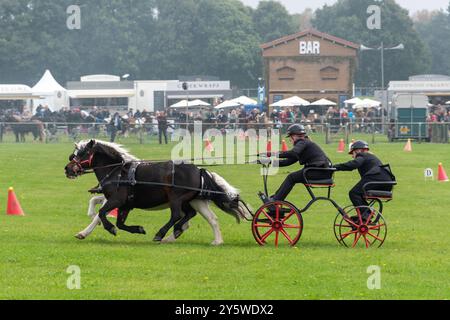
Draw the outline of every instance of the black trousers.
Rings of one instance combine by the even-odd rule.
[[[351,201],[353,205],[357,207],[360,206],[368,206],[368,203],[364,197],[364,191],[363,189],[364,185],[370,182],[376,182],[391,181],[390,177],[386,175],[381,175],[379,176],[371,176],[365,177],[357,184],[350,190],[349,195]],[[391,186],[375,185],[373,186],[369,186],[366,191],[371,190],[388,191],[392,191],[393,187]],[[369,210],[365,210],[362,213],[363,218],[365,218],[370,214]]]
[[[165,139],[165,144],[168,144],[168,142],[167,129],[159,129],[159,143],[162,144],[162,139],[163,135]]]
[[[284,201],[290,193],[296,184],[300,183],[305,184],[311,180],[325,180],[331,178],[331,172],[323,172],[312,170],[307,172],[307,179],[305,179],[304,174],[304,169],[293,173],[288,176],[274,196],[271,199],[279,201]]]
[[[110,142],[114,143],[117,135],[118,129],[114,126],[112,126],[111,129],[111,137]]]

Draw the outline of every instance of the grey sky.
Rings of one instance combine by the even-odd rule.
[[[448,0],[396,0],[396,2],[413,13],[419,10],[425,9],[432,10],[441,9],[446,9],[448,6],[450,1]],[[316,9],[321,7],[325,4],[332,4],[336,2],[336,0],[276,0],[281,3],[292,13],[298,13],[302,12],[305,8],[309,8]],[[245,4],[254,7],[256,7],[260,0],[240,0]]]

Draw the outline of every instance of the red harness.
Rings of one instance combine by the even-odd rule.
[[[92,169],[92,165],[94,154],[92,153],[90,153],[89,158],[86,160],[81,161],[81,160],[78,159],[78,156],[76,156],[72,159],[72,163],[76,165],[79,169],[81,174],[85,173],[86,170]],[[87,166],[87,167],[84,166],[88,165]]]

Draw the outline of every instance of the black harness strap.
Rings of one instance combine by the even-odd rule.
[[[135,186],[137,184],[136,177],[136,172],[138,168],[141,164],[140,162],[132,162],[129,169],[128,174],[128,180],[132,186]]]

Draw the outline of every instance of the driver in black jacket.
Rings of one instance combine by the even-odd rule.
[[[363,189],[364,185],[370,182],[386,182],[395,181],[395,178],[392,173],[385,168],[380,160],[373,154],[369,152],[370,148],[368,143],[364,141],[357,141],[352,144],[349,154],[354,158],[354,160],[343,164],[334,165],[337,171],[353,171],[358,169],[361,179],[359,183],[348,193],[351,201],[355,207],[362,206],[368,206]],[[370,187],[370,190],[392,191],[393,186],[389,185],[377,185]],[[368,220],[371,211],[366,209],[361,213],[363,220]]]
[[[294,148],[290,151],[279,153],[278,158],[283,159],[279,163],[280,168],[290,166],[298,162],[305,168],[330,168],[332,165],[329,159],[321,148],[315,143],[311,141],[307,135],[305,127],[301,125],[295,124],[288,128],[288,136],[294,144]],[[313,170],[307,173],[306,180],[303,169],[289,175],[274,196],[270,197],[272,201],[284,201],[297,183],[307,184],[309,180],[327,180],[331,179],[332,172],[322,172]]]

